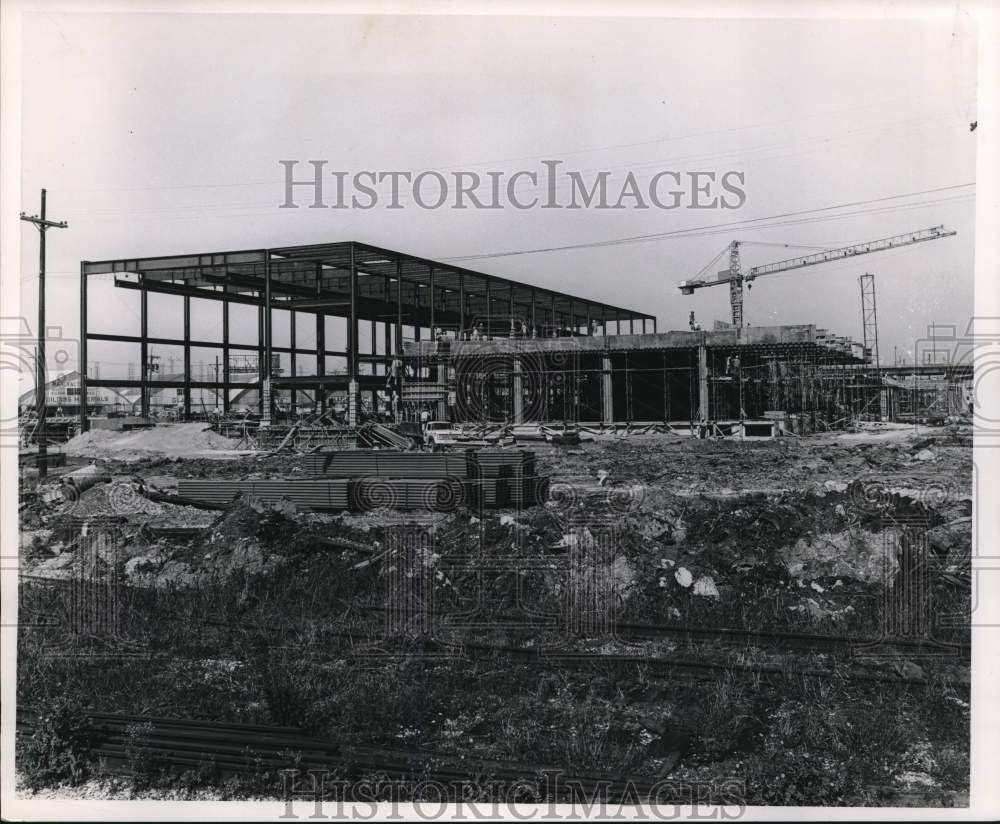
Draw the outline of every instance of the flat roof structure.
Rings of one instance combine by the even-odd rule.
[[[461,328],[475,316],[521,317],[538,323],[565,320],[567,328],[582,328],[595,320],[602,325],[613,322],[656,322],[653,315],[355,241],[243,251],[221,252],[82,262],[81,274],[136,274],[150,291],[161,290],[200,297],[256,297],[269,288],[274,306],[348,317],[353,305],[360,317],[392,317],[396,310],[403,311],[404,321],[430,327],[438,325]],[[352,290],[351,272],[358,278]]]
[[[413,327],[415,339],[433,337],[435,328],[459,332],[481,326],[487,335],[504,334],[516,324],[524,330],[537,329],[542,336],[556,329],[584,337],[599,329],[602,336],[656,331],[656,318],[649,314],[356,241],[81,262],[81,326],[80,367],[84,385],[148,387],[150,382],[147,352],[150,344],[183,347],[185,356],[184,380],[164,382],[180,389],[218,389],[227,399],[233,382],[229,374],[230,350],[257,351],[260,386],[278,389],[315,388],[382,388],[387,361],[403,354],[403,326]],[[115,286],[141,291],[140,335],[95,334],[88,330],[87,285],[89,276],[115,274]],[[87,377],[87,344],[90,339],[141,345],[140,376],[134,380],[103,380]],[[184,298],[184,334],[181,339],[151,338],[148,333],[148,296],[151,292]],[[192,340],[190,332],[190,299],[222,300],[224,308],[221,340]],[[257,305],[259,312],[259,339],[256,345],[237,345],[230,341],[228,303]],[[221,348],[223,374],[215,381],[193,381],[189,366],[191,348]],[[360,353],[358,322],[383,323],[386,342],[382,352]],[[346,350],[329,350],[324,343],[323,318],[331,316],[348,319]],[[293,316],[299,312],[316,315],[316,348],[296,347]],[[269,309],[293,312],[291,346],[272,345],[272,321]],[[293,365],[288,376],[274,373],[274,353],[290,354]],[[317,358],[316,374],[300,375],[295,367],[295,356]],[[347,369],[328,375],[324,367],[327,355],[345,357]],[[86,411],[81,412],[81,427],[86,428]],[[360,370],[360,361],[370,365]]]

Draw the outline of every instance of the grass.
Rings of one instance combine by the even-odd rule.
[[[394,659],[350,656],[343,635],[377,626],[378,619],[349,606],[378,594],[382,584],[375,565],[356,570],[357,554],[316,550],[302,533],[290,544],[289,563],[266,575],[234,574],[225,579],[207,579],[198,589],[120,589],[120,636],[133,645],[133,654],[115,656],[115,647],[58,626],[19,628],[18,706],[38,712],[65,700],[45,739],[18,742],[19,766],[30,771],[35,787],[83,777],[90,768],[81,758],[84,729],[78,725],[85,709],[302,727],[305,732],[345,741],[417,748],[559,766],[569,772],[649,772],[649,758],[638,732],[640,718],[655,716],[690,732],[690,762],[722,770],[738,758],[751,803],[862,803],[872,800],[870,786],[893,782],[915,741],[931,741],[938,756],[927,769],[942,788],[961,790],[968,777],[968,707],[942,667],[928,663],[929,689],[857,684],[847,680],[792,677],[777,686],[754,673],[728,672],[706,685],[669,681],[647,668],[595,671],[525,664],[502,656],[474,661],[423,657],[418,641]],[[797,627],[786,607],[802,595],[791,587],[772,550],[799,530],[794,506],[778,507],[778,525],[755,521],[752,500],[738,503],[745,513],[736,517],[717,504],[686,509],[689,545],[723,565],[734,546],[758,559],[715,601],[664,593],[654,578],[634,588],[626,618],[706,626]],[[177,777],[145,762],[139,730],[132,749],[132,770],[147,787],[213,787],[228,798],[279,791],[279,776],[267,770],[225,781],[208,769]],[[477,569],[452,576],[447,596],[459,603],[472,591],[487,612],[520,598],[541,611],[558,604],[547,578],[531,579],[526,586],[511,575],[497,577],[492,586],[476,590]],[[856,610],[848,625],[827,630],[878,634],[881,589],[858,587],[849,594]],[[626,529],[625,553],[641,575],[658,564],[666,547]],[[52,587],[22,583],[23,609],[42,615],[53,613]],[[935,602],[960,613],[968,595],[953,588],[934,591]],[[817,529],[834,516],[835,495],[813,517]],[[443,556],[468,549],[459,540],[439,547]],[[491,538],[507,540],[509,531],[490,520]],[[740,652],[744,665],[764,659],[760,650]],[[558,539],[559,531],[546,526],[546,544]],[[535,544],[511,552],[537,553]]]

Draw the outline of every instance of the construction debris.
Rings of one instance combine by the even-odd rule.
[[[362,512],[384,507],[403,510],[420,509],[451,511],[462,505],[489,508],[536,505],[547,498],[548,479],[536,476],[534,454],[518,450],[493,452],[468,450],[463,454],[436,454],[379,450],[354,450],[314,453],[303,458],[304,467],[312,479],[208,481],[180,479],[176,503],[191,501],[195,505],[224,509],[240,497],[272,503],[286,500],[298,507],[319,512],[355,511]]]

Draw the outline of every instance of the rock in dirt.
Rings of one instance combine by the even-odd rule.
[[[915,459],[921,461],[930,461],[936,459],[936,453],[929,449],[924,449],[915,454]]]
[[[919,681],[924,679],[925,675],[924,670],[918,665],[910,661],[902,661],[894,664],[893,669],[902,679],[910,681]]]
[[[719,599],[719,592],[713,579],[708,576],[703,576],[696,581],[692,591],[694,595]]]
[[[827,577],[859,580],[867,583],[878,582],[883,583],[892,579],[899,565],[894,553],[881,534],[859,529],[853,529],[842,532],[819,534],[811,538],[801,538],[793,545],[778,551],[791,577],[811,579]]]
[[[674,576],[677,583],[685,589],[690,587],[693,582],[693,576],[691,572],[684,567],[680,567],[675,571]]]

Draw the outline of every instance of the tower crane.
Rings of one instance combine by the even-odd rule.
[[[740,255],[741,241],[733,240],[709,265],[720,259],[728,250],[729,258],[729,269],[719,272],[716,280],[706,280],[700,275],[693,279],[678,283],[682,294],[691,295],[696,289],[725,284],[729,285],[733,327],[743,328],[743,283],[751,282],[758,277],[891,249],[899,247],[956,235],[956,231],[946,229],[940,225],[918,231],[870,241],[859,244],[837,248],[754,267],[743,273],[741,266]]]

